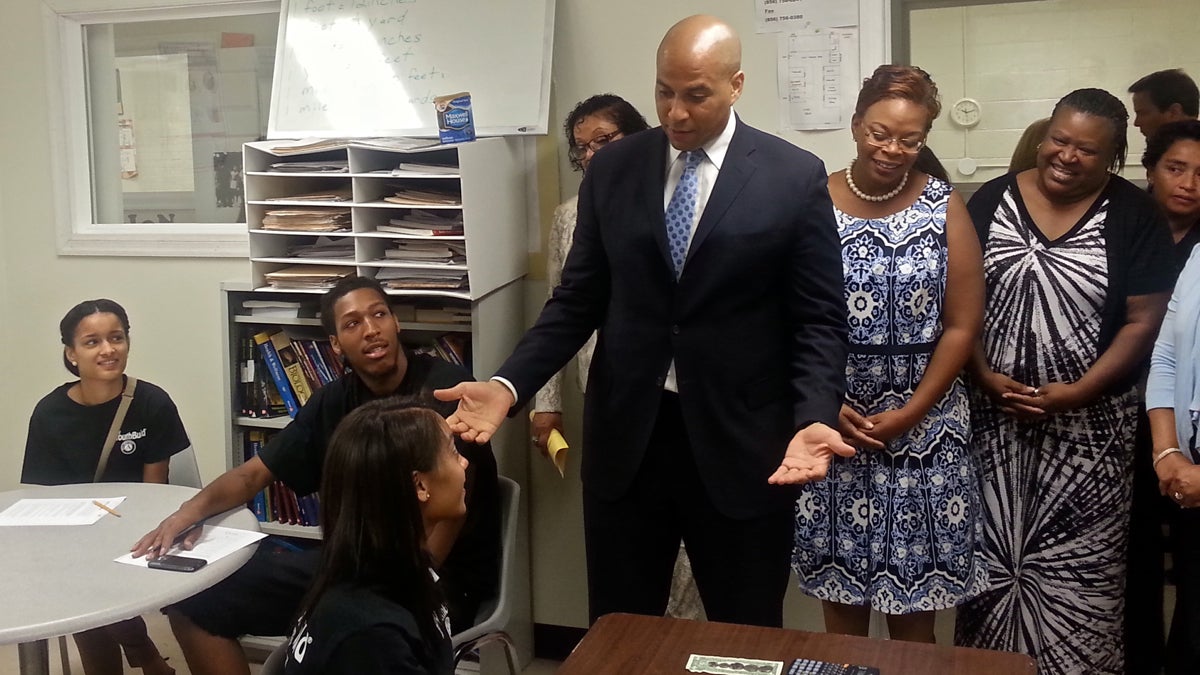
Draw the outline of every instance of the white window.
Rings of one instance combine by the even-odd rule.
[[[202,256],[246,257],[247,252],[241,160],[241,143],[262,138],[266,131],[280,2],[271,0],[45,0],[50,9],[52,80],[60,83],[51,106],[59,132],[55,152],[58,248],[60,254]]]

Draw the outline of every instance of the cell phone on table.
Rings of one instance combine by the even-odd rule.
[[[200,569],[206,565],[207,561],[200,558],[171,555],[167,555],[158,558],[149,560],[147,564],[149,568],[181,572],[194,572]]]

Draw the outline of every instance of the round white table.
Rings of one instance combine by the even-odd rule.
[[[121,517],[107,515],[89,526],[0,527],[0,644],[19,643],[20,664],[23,675],[49,674],[47,639],[109,624],[158,609],[208,588],[237,570],[250,558],[258,545],[248,546],[191,574],[149,569],[113,562],[129,550],[133,543],[198,491],[182,486],[135,483],[95,483],[71,485],[31,487],[0,493],[0,512],[23,498],[45,499],[127,497],[117,509]],[[206,520],[206,524],[258,531],[258,521],[248,509],[238,508]]]

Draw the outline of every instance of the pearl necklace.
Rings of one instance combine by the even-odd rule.
[[[846,181],[849,189],[858,198],[868,202],[883,202],[893,198],[903,191],[907,183],[909,172],[905,173],[896,188],[889,192],[878,196],[866,194],[857,187],[852,176],[852,170],[856,159],[851,161],[845,172]]]

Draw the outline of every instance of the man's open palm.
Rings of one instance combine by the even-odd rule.
[[[515,401],[509,389],[495,380],[486,382],[463,382],[448,389],[435,390],[432,395],[440,401],[458,401],[458,406],[455,412],[447,417],[447,422],[453,432],[466,441],[482,444],[488,442],[505,418]]]

